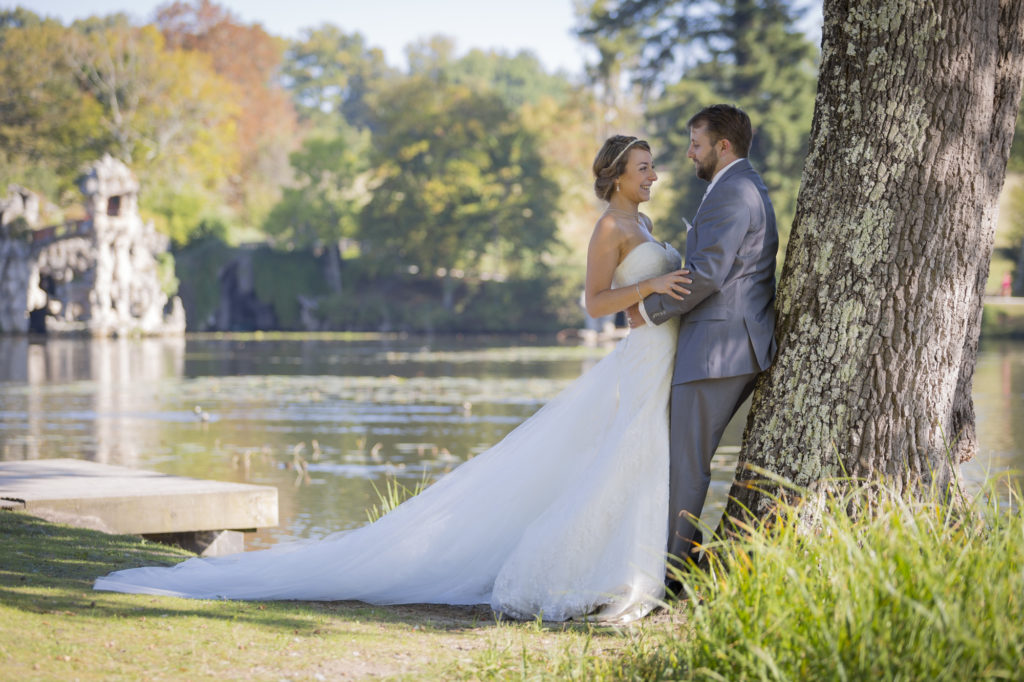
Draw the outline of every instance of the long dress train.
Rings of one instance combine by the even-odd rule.
[[[509,617],[561,620],[586,616],[623,622],[645,615],[663,595],[668,497],[668,399],[676,340],[676,324],[636,328],[607,356],[489,450],[479,454],[372,524],[312,541],[287,543],[264,550],[213,558],[192,558],[172,567],[144,567],[114,572],[95,581],[96,590],[169,595],[192,598],[338,600],[359,600],[379,604],[411,603],[488,604]],[[623,286],[679,267],[679,254],[671,247],[648,241],[634,248],[617,267],[612,285]]]

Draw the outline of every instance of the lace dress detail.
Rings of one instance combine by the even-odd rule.
[[[634,329],[615,349],[496,445],[468,461],[373,524],[312,541],[294,542],[224,557],[190,559],[172,567],[146,567],[115,572],[96,581],[94,589],[195,598],[337,600],[359,600],[379,604],[411,603],[490,604],[495,610],[514,618],[557,620],[586,617],[623,622],[645,615],[662,596],[668,507],[668,398],[676,341],[676,324]],[[613,286],[632,286],[634,282],[677,268],[681,259],[673,247],[647,241],[631,251],[614,272]]]

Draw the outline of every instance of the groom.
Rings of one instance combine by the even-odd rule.
[[[671,562],[680,568],[696,558],[701,536],[694,523],[700,516],[711,478],[711,460],[728,422],[751,392],[757,375],[771,364],[775,353],[774,326],[775,273],[778,238],[774,211],[763,181],[746,158],[753,136],[749,117],[736,107],[719,104],[702,109],[687,123],[690,133],[689,158],[693,160],[698,177],[710,183],[691,226],[687,225],[685,268],[690,271],[690,293],[681,300],[664,294],[651,294],[640,304],[639,314],[649,323],[660,324],[677,315],[681,317],[670,404],[670,482],[668,554]]]

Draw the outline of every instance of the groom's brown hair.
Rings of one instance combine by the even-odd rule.
[[[752,128],[749,116],[743,111],[737,107],[724,104],[717,104],[703,108],[688,121],[687,128],[705,126],[713,143],[725,138],[731,143],[733,151],[738,157],[744,157],[748,155],[752,139]]]

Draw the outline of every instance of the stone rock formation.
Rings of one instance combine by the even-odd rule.
[[[78,184],[84,196],[87,219],[38,229],[39,198],[21,187],[11,186],[7,199],[0,202],[0,332],[86,333],[96,336],[183,334],[185,327],[184,311],[179,298],[169,296],[160,285],[160,257],[168,250],[169,240],[141,218],[138,211],[138,181],[127,166],[107,154],[88,168]]]

